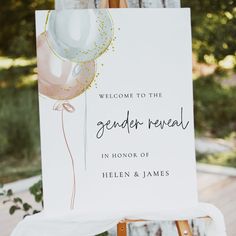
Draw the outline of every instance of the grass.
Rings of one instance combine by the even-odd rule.
[[[26,159],[20,161],[14,158],[10,158],[6,159],[5,160],[0,162],[0,183],[3,184],[30,177],[41,174],[41,164],[40,159],[39,157],[35,157],[30,161]]]
[[[14,59],[4,57],[0,57],[0,183],[5,183],[40,174],[41,168],[39,157],[40,153],[39,142],[39,123],[38,100],[37,83],[35,83],[35,58],[31,59],[26,59],[22,58]]]
[[[233,167],[236,168],[236,152],[235,150],[233,151],[220,153],[210,154],[209,153],[203,154],[197,153],[197,161],[201,163],[203,163],[217,165],[229,167]]]
[[[37,90],[33,88],[26,88],[22,89],[12,88],[6,88],[4,89],[0,89],[0,142],[0,161],[6,159],[9,157],[14,157],[19,160],[27,159],[30,160],[39,153],[39,129],[38,106],[38,99]]]
[[[22,89],[14,88],[4,88],[0,89],[0,155],[0,183],[5,183],[24,178],[30,177],[40,173],[40,161],[38,157],[40,152],[39,145],[39,132],[38,109],[38,96],[36,88],[27,87]]]

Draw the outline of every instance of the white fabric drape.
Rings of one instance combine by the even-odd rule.
[[[75,211],[65,215],[55,216],[51,216],[47,215],[43,212],[36,215],[25,218],[22,222],[20,222],[10,236],[79,236],[90,236],[98,234],[108,230],[115,226],[119,222],[123,219],[142,219],[159,221],[168,220],[168,221],[181,220],[199,218],[208,216],[211,219],[207,221],[205,236],[226,236],[226,232],[225,228],[224,219],[220,211],[214,206],[210,204],[204,203],[200,203],[195,207],[187,209],[167,211],[158,212],[155,214],[148,214],[132,215],[110,219],[106,219],[101,216],[98,218],[88,218],[82,215]]]

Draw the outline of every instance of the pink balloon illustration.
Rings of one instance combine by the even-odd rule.
[[[68,100],[76,97],[83,93],[90,85],[95,78],[96,68],[95,61],[90,61],[82,63],[76,64],[69,61],[64,60],[55,55],[48,45],[47,40],[47,33],[44,33],[37,37],[37,51],[38,73],[38,80],[39,92],[43,95],[56,100]]]
[[[61,123],[62,133],[65,143],[70,159],[72,171],[72,184],[73,182],[71,197],[70,208],[74,209],[76,193],[76,186],[75,163],[68,141],[66,133],[64,122],[64,112],[73,113],[76,109],[67,101],[79,96],[88,89],[95,77],[96,71],[96,66],[95,61],[89,61],[81,63],[76,64],[69,61],[61,58],[54,54],[53,50],[49,46],[47,39],[48,35],[46,31],[37,37],[37,54],[38,76],[38,88],[40,94],[49,98],[57,100],[53,108],[53,109],[61,112]],[[86,165],[86,159],[85,161],[85,167]]]

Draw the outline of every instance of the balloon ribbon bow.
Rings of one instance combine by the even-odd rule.
[[[71,105],[68,101],[60,101],[56,103],[55,103],[53,107],[53,110],[60,111],[64,111],[64,110],[70,113],[73,113],[75,111],[75,107]]]

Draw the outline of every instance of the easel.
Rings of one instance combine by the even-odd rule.
[[[101,0],[100,8],[128,8],[127,0]],[[175,222],[179,236],[192,236],[192,233],[189,224],[187,220],[180,220],[182,221],[177,221]],[[127,236],[127,223],[131,223],[144,221],[146,220],[136,220],[126,219],[122,221],[117,225],[117,235],[120,236]]]

